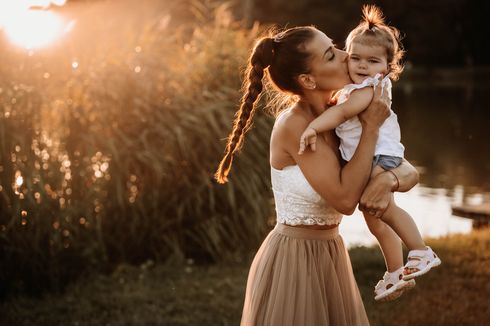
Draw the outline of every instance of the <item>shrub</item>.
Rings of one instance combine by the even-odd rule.
[[[232,19],[226,5],[206,7],[195,1],[192,9],[199,22],[172,22],[172,14],[151,7],[140,8],[129,2],[116,12],[104,2],[77,11],[77,22],[72,32],[54,46],[45,50],[21,51],[4,41],[0,41],[1,76],[0,85],[0,262],[2,269],[0,280],[7,292],[13,289],[35,290],[60,287],[90,267],[105,269],[120,261],[136,263],[150,258],[173,261],[191,257],[196,260],[209,261],[234,258],[237,254],[257,244],[264,234],[271,211],[268,157],[268,142],[272,119],[262,114],[257,117],[242,155],[237,158],[230,184],[217,186],[212,177],[223,150],[240,95],[240,70],[260,29],[245,29]],[[103,15],[112,9],[110,17]]]

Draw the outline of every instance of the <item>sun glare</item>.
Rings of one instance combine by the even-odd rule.
[[[48,10],[51,5],[61,6],[65,4],[66,0],[0,0],[0,29],[12,43],[27,49],[39,48],[49,45],[69,30],[70,24],[59,15]]]

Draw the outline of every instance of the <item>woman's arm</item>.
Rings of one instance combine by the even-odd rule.
[[[346,214],[352,214],[370,177],[373,156],[379,128],[389,115],[388,99],[380,96],[380,88],[378,88],[370,105],[360,116],[363,128],[359,144],[353,157],[342,169],[337,154],[337,148],[328,144],[323,137],[319,137],[316,152],[309,151],[300,156],[297,152],[298,140],[301,133],[308,124],[307,119],[301,119],[298,114],[285,123],[280,133],[285,149],[300,167],[307,180],[316,191],[339,212]]]
[[[414,187],[419,182],[419,174],[415,168],[408,161],[404,160],[400,166],[392,170],[381,173],[371,180],[362,194],[359,204],[359,209],[362,211],[376,211],[376,215],[382,216],[390,201],[392,192],[394,191],[405,192]]]

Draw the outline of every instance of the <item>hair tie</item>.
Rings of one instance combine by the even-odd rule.
[[[368,29],[374,32],[374,28],[376,27],[375,23],[371,21],[368,21]]]
[[[276,34],[272,37],[271,38],[274,44],[278,44],[282,42],[282,41],[286,35],[285,31],[281,31],[283,32],[280,32]]]

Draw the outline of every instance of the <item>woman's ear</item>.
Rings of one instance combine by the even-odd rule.
[[[316,83],[313,76],[309,74],[302,74],[298,76],[298,81],[301,87],[305,89],[312,90],[314,90],[316,87]]]

